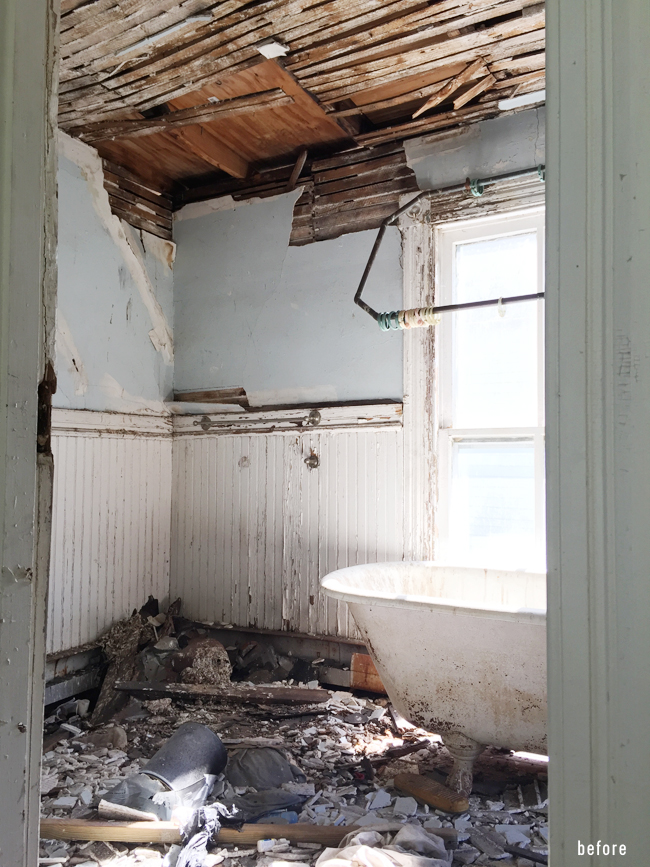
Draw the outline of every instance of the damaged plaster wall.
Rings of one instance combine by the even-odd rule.
[[[420,190],[430,190],[462,182],[468,177],[481,178],[538,166],[545,163],[545,108],[541,107],[458,128],[445,135],[426,136],[405,141],[404,146],[408,164],[415,173]]]
[[[173,276],[171,263],[173,244],[131,228],[112,214],[102,182],[101,161],[92,148],[61,134],[59,173],[59,245],[58,252],[59,286],[57,316],[57,366],[58,388],[54,401],[55,407],[104,411],[161,413],[165,411],[163,401],[171,395],[173,374]]]
[[[58,299],[56,329],[56,361],[58,388],[53,401],[53,449],[55,461],[52,554],[50,566],[47,651],[56,653],[95,640],[104,629],[142,604],[149,594],[165,600],[169,589],[171,486],[171,420],[163,401],[171,395],[173,372],[173,244],[128,226],[112,214],[103,182],[101,160],[93,149],[60,133],[59,142],[59,196]]]
[[[252,405],[262,405],[402,398],[402,336],[398,333],[382,333],[370,317],[353,304],[353,297],[377,233],[361,232],[301,247],[289,247],[293,208],[300,191],[268,199],[233,204],[229,209],[211,210],[208,203],[183,209],[174,225],[178,251],[175,267],[175,326],[176,348],[174,383],[176,391],[243,386]],[[402,293],[401,250],[398,229],[388,230],[365,292],[369,303],[380,311],[400,309]]]

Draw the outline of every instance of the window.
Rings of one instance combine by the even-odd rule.
[[[454,564],[506,568],[545,569],[544,474],[543,300],[535,300],[494,307],[464,310],[443,315],[437,334],[439,432],[438,437],[438,559]],[[438,305],[543,292],[544,232],[543,211],[534,211],[444,226],[436,230]]]

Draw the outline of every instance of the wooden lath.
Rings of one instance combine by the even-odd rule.
[[[377,228],[382,220],[397,209],[402,195],[416,193],[418,189],[414,173],[407,163],[402,144],[387,144],[373,149],[356,149],[338,154],[326,159],[315,159],[305,164],[299,183],[304,189],[295,206],[290,243],[295,246],[338,237],[343,234]],[[230,195],[237,200],[257,197],[262,198],[286,192],[296,165],[289,164],[272,170],[246,182],[225,182],[188,191],[180,197],[177,205],[206,198]]]
[[[108,194],[112,212],[134,227],[148,232],[166,240],[172,240],[172,226],[173,218],[171,197],[147,184],[140,178],[127,170],[103,159],[104,179],[104,186]]]
[[[302,243],[377,225],[414,181],[402,158],[401,142],[407,137],[435,133],[500,115],[500,100],[544,87],[544,7],[533,0],[310,0],[83,0],[62,0],[59,122],[65,130],[96,145],[101,156],[130,174],[138,190],[111,179],[112,205],[135,225],[171,236],[171,191],[176,205],[222,194],[271,196],[299,184],[304,188],[295,210],[292,243]],[[361,148],[352,159],[356,171],[324,182],[316,169],[324,155],[345,151],[338,159],[348,159],[353,142]],[[288,46],[288,55],[277,62],[263,60],[257,47],[271,37]]]
[[[442,64],[456,62],[467,64],[483,55],[488,63],[510,61],[543,49],[543,9],[533,8],[530,15],[531,0],[440,0],[433,4],[420,0],[329,0],[316,6],[303,0],[265,0],[254,6],[238,0],[217,3],[212,0],[130,0],[129,4],[97,0],[78,6],[67,0],[62,9],[62,46],[60,124],[67,129],[104,120],[129,118],[131,110],[147,110],[193,91],[236,70],[244,69],[260,60],[256,47],[263,38],[274,37],[290,46],[285,66],[307,90],[331,105],[371,86],[398,80],[414,72],[432,72]]]

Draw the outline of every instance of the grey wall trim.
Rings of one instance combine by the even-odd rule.
[[[38,862],[39,772],[42,739],[45,618],[51,508],[52,454],[37,455],[37,389],[52,353],[55,292],[56,196],[53,137],[55,4],[41,0],[0,0],[0,863],[17,867],[31,867]]]
[[[547,459],[550,801],[551,864],[566,867],[646,862],[650,835],[647,806],[650,791],[650,751],[648,747],[648,719],[650,711],[650,536],[647,519],[650,514],[650,356],[648,348],[650,249],[650,174],[646,168],[650,144],[650,117],[647,106],[650,83],[650,5],[644,0],[552,0],[547,5],[549,152],[547,176]],[[625,844],[625,857],[580,854],[578,844]]]

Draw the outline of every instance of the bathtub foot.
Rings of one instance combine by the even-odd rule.
[[[447,786],[453,790],[467,797],[471,794],[473,781],[473,766],[475,760],[486,747],[459,732],[451,732],[443,736],[443,742],[454,761],[451,773],[447,779]]]

